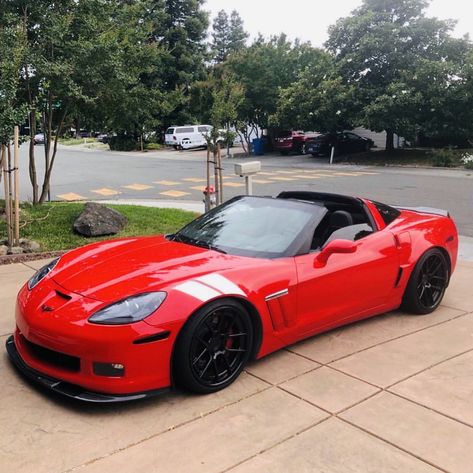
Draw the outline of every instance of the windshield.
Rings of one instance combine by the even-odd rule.
[[[174,128],[169,128],[167,129],[165,134],[172,135],[170,134],[174,134]]]
[[[174,240],[231,254],[243,256],[267,258],[273,258],[296,255],[306,241],[309,229],[313,230],[327,212],[325,208],[314,204],[297,201],[256,197],[237,197],[193,221],[174,236]]]

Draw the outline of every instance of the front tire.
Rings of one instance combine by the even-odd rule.
[[[246,309],[237,301],[229,299],[215,301],[197,311],[191,319],[186,323],[179,336],[176,347],[173,360],[173,375],[177,386],[196,393],[207,394],[215,392],[225,388],[235,381],[245,366],[251,354],[254,339],[253,328],[250,317]]]
[[[449,265],[447,259],[441,250],[435,248],[426,252],[420,259],[416,265],[410,278],[403,297],[402,308],[416,315],[423,315],[432,313],[438,308],[444,296],[449,280]]]

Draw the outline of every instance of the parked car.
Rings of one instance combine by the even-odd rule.
[[[44,144],[45,142],[45,137],[43,133],[39,133],[34,136],[33,141],[34,145],[40,144]]]
[[[97,141],[105,144],[109,144],[108,143],[110,139],[109,135],[104,133],[100,133],[102,134],[98,134],[97,138],[96,136]]]
[[[279,134],[275,141],[275,149],[278,150],[281,154],[286,155],[290,154],[292,152],[299,154],[306,154],[306,144],[308,140],[313,139],[321,134],[313,132],[293,131],[284,131]]]
[[[176,149],[187,149],[198,148],[207,146],[207,142],[204,136],[211,131],[212,127],[209,125],[190,125],[188,126],[175,126],[168,128],[165,134],[165,144],[173,147]]]
[[[344,132],[330,133],[321,135],[313,139],[309,140],[306,144],[306,152],[315,156],[330,155],[332,147],[336,146],[338,154],[354,153],[366,151],[369,151],[374,144],[373,140],[358,135],[349,131]]]
[[[23,374],[54,392],[88,402],[112,402],[142,399],[175,385],[197,393],[212,393],[227,387],[238,378],[247,363],[315,334],[402,307],[413,314],[428,314],[439,308],[457,261],[458,236],[454,221],[446,211],[426,208],[396,208],[366,199],[335,194],[285,191],[277,197],[237,197],[201,216],[179,231],[171,235],[97,242],[71,251],[45,265],[22,287],[17,298],[15,332],[5,343],[11,360]]]

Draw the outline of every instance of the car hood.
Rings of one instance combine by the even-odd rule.
[[[109,241],[91,245],[70,252],[63,256],[51,275],[54,281],[68,291],[104,302],[115,301],[137,293],[160,290],[164,290],[170,285],[206,274],[220,271],[244,264],[247,258],[227,255],[214,251],[181,243],[169,241],[162,237],[151,237]]]

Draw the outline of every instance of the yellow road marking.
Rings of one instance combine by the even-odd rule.
[[[170,190],[172,191],[168,191],[160,193],[160,195],[169,196],[167,197],[172,197],[176,198],[181,197],[188,195],[190,195],[190,193],[180,191]]]
[[[197,183],[206,182],[205,179],[197,178],[184,178],[183,181]]]
[[[272,180],[283,181],[294,181],[298,179],[283,177],[275,177],[271,179],[274,179]]]
[[[277,175],[275,173],[267,172],[259,172],[258,175],[267,176],[273,176]]]
[[[106,188],[101,188],[103,189],[92,190],[91,192],[104,196],[110,196],[119,195],[120,193],[121,192],[112,189]]]
[[[298,172],[300,171],[288,170],[280,170],[276,172],[279,174],[293,174]]]
[[[189,188],[191,189],[203,192],[206,188],[206,186],[197,186]]]
[[[84,200],[87,198],[85,197],[75,193],[69,193],[67,194],[56,195],[61,199],[67,201],[73,201]]]
[[[231,182],[227,182],[223,185],[226,187],[243,187],[246,185],[242,183]]]
[[[268,184],[272,182],[273,181],[267,180],[253,179],[252,182],[258,184]]]
[[[152,186],[141,184],[130,184],[132,185],[122,186],[123,187],[132,190],[141,191],[149,189],[153,188],[152,187]]]
[[[181,184],[179,182],[164,180],[160,181],[154,181],[155,185],[156,184],[167,186],[172,186]]]

